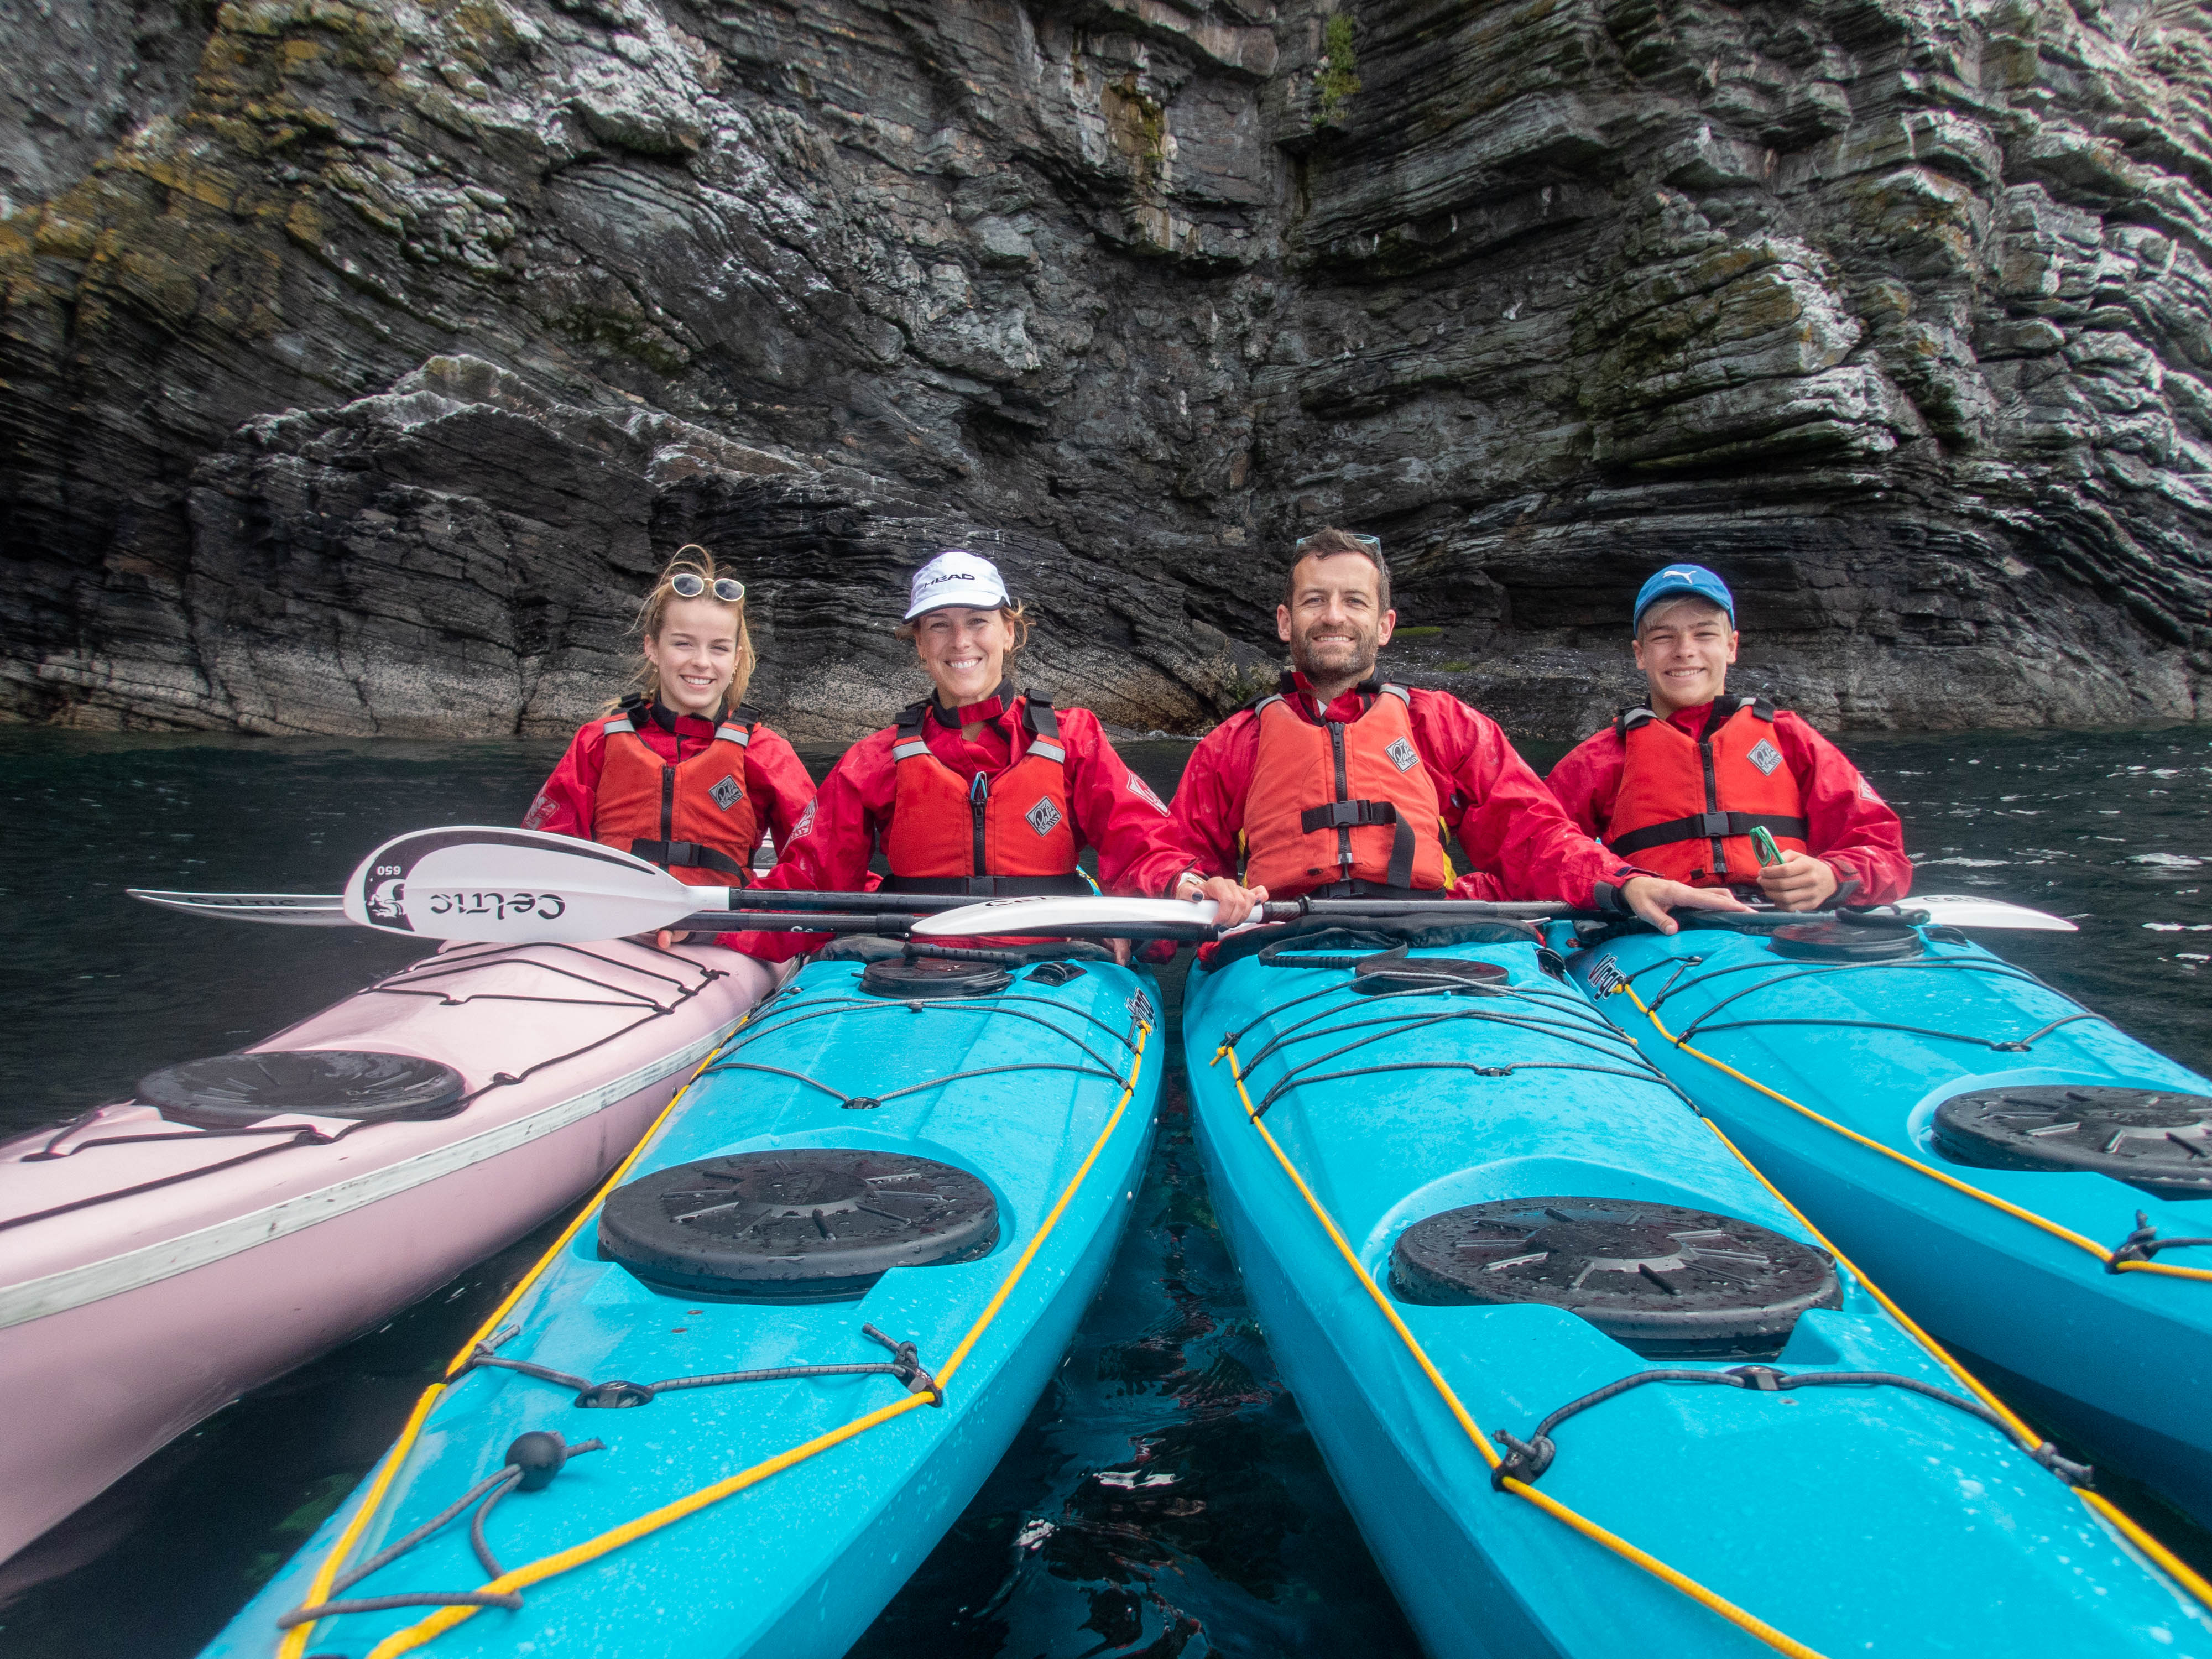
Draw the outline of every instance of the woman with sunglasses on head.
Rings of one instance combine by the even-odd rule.
[[[646,859],[690,885],[748,885],[753,852],[770,828],[782,847],[813,801],[812,781],[790,745],[742,703],[756,661],[745,623],[744,583],[716,574],[714,558],[704,548],[689,544],[678,551],[640,608],[641,653],[635,693],[611,704],[580,728],[529,809],[523,827],[599,842]]]
[[[914,575],[901,637],[912,641],[932,693],[903,710],[894,723],[850,748],[824,781],[813,809],[780,845],[781,860],[766,886],[859,892],[871,887],[870,860],[880,847],[890,870],[881,891],[989,898],[1091,892],[1076,861],[1085,844],[1097,849],[1101,885],[1117,894],[1217,898],[1232,908],[1243,890],[1231,880],[1200,881],[1169,833],[1169,810],[1115,751],[1095,714],[1084,708],[1055,708],[1048,698],[1013,686],[1012,660],[1026,641],[1030,624],[991,562],[961,549],[941,552]],[[723,934],[718,942],[769,961],[815,948],[823,935]]]

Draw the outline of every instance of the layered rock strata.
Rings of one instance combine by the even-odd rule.
[[[1746,679],[1832,726],[2076,723],[2196,715],[2212,653],[2212,49],[2202,7],[2141,0],[1633,0],[968,3],[404,0],[60,0],[0,14],[0,709],[82,724],[458,735],[564,730],[619,682],[629,614],[654,562],[685,539],[710,543],[751,586],[763,709],[796,737],[836,740],[878,725],[916,684],[890,632],[903,572],[936,544],[989,535],[1040,623],[1030,677],[1127,728],[1198,729],[1272,674],[1273,597],[1288,538],[1330,520],[1382,533],[1398,568],[1401,673],[1461,690],[1528,735],[1575,735],[1624,697],[1623,611],[1643,574],[1674,556],[1716,564],[1742,595]]]

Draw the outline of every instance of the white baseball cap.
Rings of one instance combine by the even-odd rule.
[[[1006,606],[1010,602],[1003,580],[994,563],[967,550],[956,549],[942,552],[915,572],[911,580],[910,604],[904,618],[909,621],[927,611],[952,605],[990,610]]]

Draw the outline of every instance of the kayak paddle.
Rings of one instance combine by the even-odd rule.
[[[241,893],[229,894],[129,889],[130,896],[156,906],[198,915],[299,927],[333,927],[352,926],[339,895],[313,895]]]
[[[1954,927],[2013,931],[2078,932],[2078,927],[2071,921],[2002,901],[1971,896],[1913,896],[1897,904],[1899,911],[1923,910],[1931,923]]]

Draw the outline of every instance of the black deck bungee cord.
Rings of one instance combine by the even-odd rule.
[[[1887,1386],[1905,1389],[1966,1413],[1988,1424],[2011,1442],[2014,1437],[2002,1419],[1988,1406],[1915,1378],[1887,1371],[1784,1372],[1769,1365],[1752,1364],[1716,1371],[1660,1367],[1623,1376],[1552,1412],[1525,1441],[1502,1428],[1494,1436],[1509,1455],[1491,1470],[1491,1485],[1501,1491],[1507,1478],[1534,1483],[1550,1468],[1557,1453],[1552,1432],[1571,1417],[1646,1384],[1659,1382],[1722,1385],[1761,1392],[1779,1392],[1814,1386]],[[2094,1469],[2063,1456],[2051,1443],[2045,1441],[2023,1450],[2071,1487],[2094,1487]]]
[[[1365,994],[1338,983],[1275,1005],[1224,1040],[1231,1048],[1257,1026],[1289,1008],[1334,994],[1349,995],[1353,1000],[1336,1002],[1276,1032],[1243,1068],[1248,1076],[1265,1060],[1290,1044],[1336,1036],[1371,1025],[1386,1029],[1285,1068],[1254,1108],[1259,1117],[1290,1091],[1304,1085],[1399,1072],[1449,1071],[1487,1078],[1506,1078],[1528,1070],[1570,1069],[1658,1083],[1679,1098],[1687,1098],[1631,1042],[1576,993],[1503,985],[1477,988],[1439,980],[1436,983]],[[1358,1048],[1461,1018],[1510,1027],[1632,1064],[1626,1067],[1571,1060],[1522,1060],[1498,1066],[1466,1060],[1408,1060],[1317,1073],[1312,1069]],[[1414,1013],[1328,1024],[1321,1024],[1330,1016],[1397,999],[1455,995],[1469,1000],[1516,1000],[1552,1005],[1540,1012],[1568,1015],[1564,1024],[1480,1006],[1461,1006],[1439,1013]],[[1332,957],[1315,963],[1272,959],[1267,966],[1354,966],[1366,957],[1353,957],[1343,964]]]
[[[911,1393],[933,1395],[941,1406],[941,1395],[933,1375],[920,1363],[916,1343],[896,1340],[870,1323],[863,1323],[860,1334],[892,1352],[889,1362],[787,1366],[677,1377],[643,1384],[623,1379],[598,1382],[528,1362],[500,1358],[494,1351],[520,1333],[520,1326],[509,1326],[478,1344],[456,1376],[478,1368],[500,1368],[578,1391],[574,1404],[581,1408],[629,1407],[648,1404],[661,1393],[738,1383],[847,1375],[892,1375],[906,1384]]]
[[[415,1548],[473,1505],[478,1505],[469,1528],[471,1547],[491,1581],[505,1572],[489,1546],[484,1529],[491,1510],[512,1490],[541,1490],[574,1456],[605,1449],[598,1438],[568,1445],[551,1431],[530,1431],[511,1443],[501,1469],[477,1483],[445,1510],[369,1559],[340,1574],[331,1583],[332,1598]],[[331,1599],[287,1611],[274,1621],[279,1630],[340,1615],[420,1606],[494,1606],[517,1611],[525,1604],[519,1592],[430,1591],[351,1599]]]
[[[675,1012],[728,972],[700,965],[657,946],[641,944],[640,948],[699,968],[700,978],[692,984],[568,945],[500,945],[477,953],[446,952],[410,963],[356,993],[436,998],[447,1007],[492,1000],[568,1006],[647,1008],[649,1012],[628,1025],[574,1049],[536,1062],[519,1073],[496,1073],[485,1085],[464,1095],[450,1115],[457,1115],[493,1090],[518,1085],[540,1071],[577,1059]],[[368,1119],[332,1133],[306,1125],[257,1126],[100,1138],[63,1151],[56,1150],[70,1133],[97,1116],[102,1107],[64,1124],[40,1152],[26,1155],[17,1162],[53,1161],[104,1146],[170,1140],[190,1141],[263,1133],[288,1133],[293,1138],[235,1157],[15,1217],[0,1219],[0,1231],[192,1180],[292,1148],[331,1145],[380,1121]],[[605,1000],[495,994],[455,999],[446,992],[412,988],[417,981],[503,963],[516,963],[589,984],[614,994],[617,1000]],[[562,950],[678,986],[678,993],[665,1005],[556,965],[511,954],[523,949]],[[781,988],[755,1005],[762,1007],[781,993]]]

